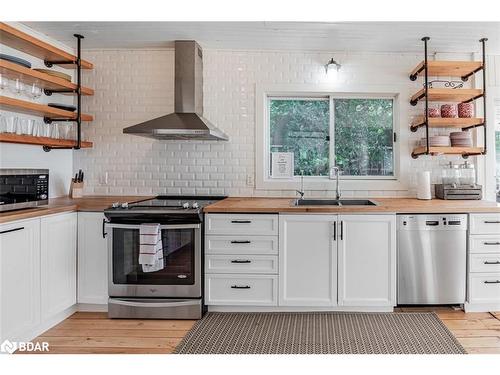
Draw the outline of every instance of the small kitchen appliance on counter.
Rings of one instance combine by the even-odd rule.
[[[48,205],[49,189],[49,170],[45,169],[0,169],[0,212],[21,209],[31,208]]]
[[[103,237],[108,237],[108,290],[109,294],[108,307],[108,317],[113,318],[165,319],[201,319],[203,311],[202,291],[203,273],[203,207],[225,198],[220,196],[159,196],[153,199],[130,204],[117,202],[104,211],[106,219],[103,225]],[[148,224],[159,224],[159,233],[163,262],[161,269],[151,272],[143,268],[138,255],[142,254],[141,227]]]

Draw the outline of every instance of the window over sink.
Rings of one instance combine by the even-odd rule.
[[[331,188],[330,169],[334,166],[339,166],[344,186],[351,180],[351,186],[365,186],[358,190],[392,189],[403,190],[401,181],[398,136],[400,131],[399,120],[401,116],[400,98],[401,93],[398,89],[391,92],[350,91],[346,92],[333,92],[329,90],[318,90],[311,86],[306,90],[280,90],[287,85],[279,85],[279,90],[257,89],[257,109],[256,180],[258,189],[297,189],[302,175],[306,184],[305,190],[322,190]]]

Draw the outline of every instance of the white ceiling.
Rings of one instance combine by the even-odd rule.
[[[85,36],[83,43],[84,48],[137,48],[170,47],[175,39],[196,39],[204,48],[233,49],[313,50],[324,51],[345,51],[422,52],[421,36],[430,36],[429,51],[450,52],[479,52],[480,46],[478,40],[483,37],[488,37],[488,53],[500,55],[500,23],[496,22],[364,22],[331,23],[293,22],[25,22],[26,25],[70,46],[74,44],[73,33],[78,32]]]

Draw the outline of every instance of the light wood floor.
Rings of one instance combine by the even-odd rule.
[[[33,341],[49,343],[50,353],[96,354],[113,353],[121,354],[148,353],[171,353],[176,346],[196,321],[176,320],[115,320],[107,319],[106,313],[78,312],[56,326],[42,334]],[[435,311],[438,315],[469,353],[493,353],[500,354],[500,312],[488,313],[466,313],[454,310],[448,307],[433,307],[431,308],[398,308],[397,311]]]

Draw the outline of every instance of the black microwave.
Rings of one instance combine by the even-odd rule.
[[[48,205],[49,189],[49,170],[45,169],[0,169],[0,212],[5,211],[36,207]]]

